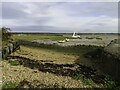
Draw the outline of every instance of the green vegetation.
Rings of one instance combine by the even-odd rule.
[[[12,36],[14,40],[49,40],[47,39],[55,41],[61,41],[67,39],[65,38],[70,39],[74,39],[76,38],[72,38],[72,33],[70,34],[49,34],[51,33],[41,34],[42,33],[38,34],[31,34],[27,33],[29,34],[21,33],[23,34],[13,34],[13,36]],[[118,37],[118,36],[113,34],[112,36],[112,34],[108,35],[104,34],[97,34],[99,35],[95,34],[81,34],[79,40],[80,38],[80,40],[79,44],[80,42],[83,46],[83,43],[85,45],[89,45],[89,44],[93,45],[102,46],[106,46],[111,40],[119,38]]]
[[[111,76],[106,76],[106,78],[104,80],[104,86],[107,88],[111,88],[113,90],[120,90],[120,86],[119,86],[118,82],[117,82],[110,77]]]
[[[10,28],[4,27],[2,27],[0,31],[2,40],[2,47],[4,47],[8,45],[8,43],[12,42],[13,41],[11,31],[10,33]]]
[[[104,80],[104,84],[103,84],[105,88],[109,88],[113,90],[120,90],[120,86],[119,86],[118,82],[117,82],[110,77],[111,76],[106,76],[106,78]],[[81,80],[84,84],[89,85],[94,85],[95,84],[93,80],[92,79],[88,79],[85,77],[84,76],[84,75],[78,73],[78,74],[71,77],[76,80]]]
[[[11,89],[16,88],[17,84],[10,81],[5,83],[2,85],[2,90],[7,90],[11,88]]]
[[[87,85],[93,85],[93,87],[95,83],[94,82],[92,79],[84,79],[83,82]]]
[[[74,79],[77,80],[83,80],[83,75],[82,74],[78,74],[71,77]]]
[[[38,44],[34,42],[32,43],[28,43],[27,47],[30,47],[30,51],[31,49],[32,51],[29,52],[33,52],[33,47],[34,48],[37,48],[38,50],[42,49],[46,50],[57,51],[53,53],[53,54],[57,52],[63,52],[63,53],[68,55],[73,54],[71,55],[79,56],[82,61],[82,57],[83,58],[94,56],[91,58],[100,58],[102,54],[101,55],[102,51],[101,48],[103,47],[89,46],[91,45],[87,46],[83,45],[69,46],[64,46],[66,47],[59,46],[55,44],[51,45],[43,44]],[[71,35],[57,35],[53,34],[55,35],[45,34],[38,34],[34,35],[30,34],[23,34],[19,35],[14,35],[13,38],[15,40],[36,40],[43,39],[58,40],[63,40],[67,38],[71,38]],[[84,84],[85,85],[95,86],[95,82],[90,78],[87,78],[83,75],[78,73],[77,75],[72,76],[73,79],[82,81]],[[104,82],[105,82],[104,86],[107,88],[110,88],[119,90],[120,86],[119,88],[116,84],[116,82],[109,78],[105,78]],[[3,85],[3,88],[15,88],[16,86],[16,84],[11,82],[8,82]],[[16,66],[21,64],[16,60],[8,60],[8,61],[12,66]],[[98,38],[94,37],[89,37],[89,36],[84,39],[95,39],[102,40],[103,36],[102,38],[96,37]],[[45,54],[40,56],[44,56],[50,56],[50,57],[48,57],[48,59],[52,57],[51,56],[52,55]],[[33,56],[35,55],[34,53],[34,55],[30,54],[33,57],[39,56],[40,55]],[[36,51],[39,55],[40,54],[40,53]],[[59,86],[57,85],[57,83],[55,87]],[[62,59],[61,56],[60,58]],[[41,53],[43,53],[42,51]],[[26,55],[27,57],[27,54]]]
[[[84,76],[84,75],[78,73],[77,75],[72,76],[72,78],[76,80],[80,80],[86,85],[94,85],[95,84],[93,80],[92,79],[88,79],[85,77]]]
[[[19,62],[15,60],[14,61],[12,60],[7,61],[13,66],[21,65],[20,64]]]
[[[46,44],[33,43],[25,41],[24,43],[26,43],[22,45],[24,45],[32,48],[33,47],[40,49],[41,49],[41,48],[55,51],[60,52],[68,53],[76,55],[82,55],[87,53],[88,52],[96,50],[98,47],[90,46],[81,45],[71,46],[67,46],[63,47],[55,44],[50,45]],[[99,46],[99,48],[100,48],[100,47]]]
[[[72,53],[76,55],[77,53],[80,57],[80,54],[82,57],[82,54],[86,54],[85,53],[93,50],[99,47],[89,47],[81,46],[77,45],[79,46],[64,47],[51,45],[47,45],[43,44],[43,47],[41,44],[40,47],[35,47],[41,49],[41,48],[48,49],[60,52],[68,53]],[[79,80],[83,82],[84,85],[88,85],[94,87],[96,84],[93,80],[89,78],[90,79],[87,78],[83,75],[78,73],[77,75],[72,76],[72,78],[76,79],[74,80]],[[104,87],[108,88],[112,88],[114,90],[117,88],[117,90],[119,90],[119,87],[117,87],[115,82],[112,80],[108,78],[105,79],[105,83]],[[9,61],[10,64],[14,66],[18,65],[20,64],[16,61]],[[32,45],[30,50],[33,50],[34,46],[33,48]],[[99,50],[97,50],[97,52],[102,52]]]
[[[38,35],[40,34],[23,34],[25,35],[21,34],[23,35],[13,35],[13,38],[16,40],[34,40],[45,39],[58,40],[63,40],[67,38],[70,38],[72,36],[68,35],[56,35],[44,34],[46,35],[42,34]]]
[[[3,41],[7,41],[11,39],[11,33],[9,32],[10,30],[10,28],[2,27],[2,32],[1,30],[2,34],[2,39]]]

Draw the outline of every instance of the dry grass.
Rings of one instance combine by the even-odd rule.
[[[73,80],[72,78],[64,76],[57,76],[54,74],[48,73],[44,73],[37,70],[33,70],[22,66],[17,66],[15,67],[11,66],[6,62],[5,62],[2,64],[7,66],[4,68],[3,78],[4,82],[10,81],[14,82],[18,83],[17,84],[25,79],[26,80],[30,82],[35,82],[33,81],[38,80],[39,82],[49,86],[50,85],[54,85],[56,82],[61,88],[62,86],[68,88],[72,87],[71,88],[73,87],[75,88],[79,87],[83,87],[84,86],[82,82],[80,81]],[[35,87],[37,86],[35,85],[34,85]],[[37,84],[39,84],[38,82]]]
[[[12,54],[12,55],[25,57],[28,58],[39,60],[49,61],[53,61],[53,63],[60,64],[69,64],[74,63],[74,61],[79,57],[77,56],[71,55],[67,53],[64,53],[50,50],[44,49],[40,48],[42,49],[35,48],[31,48],[23,46],[22,46],[20,51],[18,51]]]
[[[21,81],[27,80],[32,86],[37,87],[42,87],[41,85],[49,86],[53,87],[58,86],[56,87],[73,88],[83,88],[98,87],[102,87],[102,85],[101,84],[97,85],[98,84],[91,85],[87,85],[83,82],[80,80],[76,80],[71,77],[67,76],[63,76],[54,74],[53,73],[45,72],[47,73],[37,70],[39,69],[31,69],[22,65],[15,66],[11,66],[9,62],[8,64],[8,61],[4,60],[2,65],[3,67],[3,83],[11,81],[14,82],[19,85]],[[70,55],[66,53],[63,53],[49,50],[43,49],[31,48],[23,46],[22,46],[20,51],[18,51],[12,54],[12,56],[19,56],[32,59],[41,60],[45,60],[43,61],[51,63],[51,61],[53,61],[52,63],[58,64],[73,64],[78,57],[79,56]],[[30,87],[28,86],[24,86],[23,84],[23,87]]]

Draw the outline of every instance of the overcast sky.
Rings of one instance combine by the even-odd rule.
[[[98,32],[104,33],[108,32],[106,33],[118,32],[118,3],[116,2],[33,2],[2,2],[2,17],[0,18],[2,21],[2,26],[6,26],[11,28],[13,32],[14,31],[19,32],[19,31],[24,32],[63,32],[65,33],[68,32],[79,32],[84,33],[82,32],[89,33],[100,33]]]

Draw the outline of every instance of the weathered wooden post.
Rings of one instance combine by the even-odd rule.
[[[4,59],[4,57],[5,49],[2,49],[2,59]]]
[[[13,53],[15,49],[15,43],[13,43]]]
[[[11,48],[12,47],[8,46],[8,52],[9,50],[8,54],[11,54]]]
[[[10,55],[13,51],[13,44],[11,42],[9,45]]]
[[[8,52],[8,50],[6,46],[2,51],[2,58],[5,59],[7,58]]]
[[[2,50],[0,50],[0,59],[2,59]]]
[[[1,55],[3,59],[6,59],[9,54],[13,53],[13,55],[16,50],[20,50],[20,46],[19,42],[13,42],[15,43],[11,43],[6,47],[2,49],[2,55]]]
[[[7,59],[7,55],[8,56],[10,52],[9,47],[6,47],[6,54],[4,55],[6,55],[5,59]]]
[[[16,50],[20,50],[20,45],[18,41],[16,43]]]

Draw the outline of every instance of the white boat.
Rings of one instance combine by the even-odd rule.
[[[65,41],[68,42],[69,42],[69,39],[66,38]]]
[[[64,43],[66,41],[64,40],[61,40],[57,42],[61,43]]]
[[[74,38],[80,38],[80,36],[79,35],[75,35],[75,31],[72,36]]]

